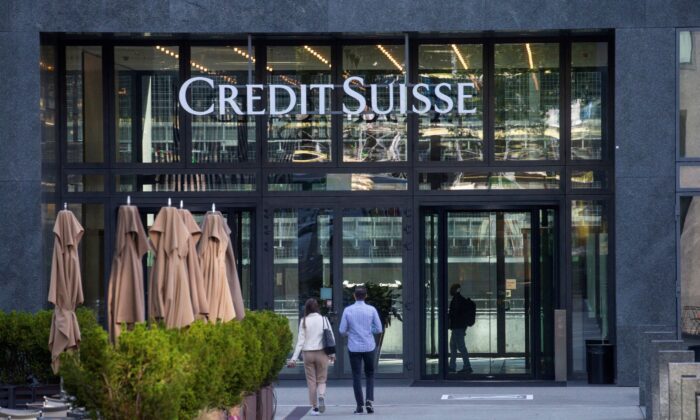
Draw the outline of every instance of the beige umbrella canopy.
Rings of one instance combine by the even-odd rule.
[[[240,320],[245,316],[234,256],[230,239],[230,230],[220,212],[208,212],[202,223],[202,230],[203,234],[199,247],[199,253],[202,263],[205,288],[209,302],[209,321],[214,322],[220,320],[226,322],[235,318]]]
[[[196,318],[205,318],[209,311],[209,306],[206,292],[204,285],[203,274],[198,253],[196,247],[202,235],[201,230],[191,213],[185,209],[180,209],[179,212],[190,236],[188,243],[188,253],[186,263],[189,280],[190,294],[192,301],[193,312]]]
[[[111,269],[108,293],[108,310],[110,339],[115,342],[120,334],[121,324],[125,323],[131,325],[140,322],[145,322],[145,309],[142,258],[149,249],[148,239],[144,230],[137,207],[133,206],[119,206],[114,255]]]
[[[149,280],[149,319],[162,319],[168,328],[180,328],[190,325],[195,319],[190,290],[188,272],[186,263],[188,254],[190,248],[189,243],[191,236],[177,209],[173,207],[163,207],[157,215],[153,225],[148,231],[155,250],[155,259]]]
[[[48,301],[55,305],[50,332],[49,345],[52,356],[52,366],[54,373],[58,373],[60,354],[66,350],[77,346],[81,339],[79,326],[75,312],[76,307],[83,302],[83,296],[80,266],[78,252],[78,245],[85,231],[71,211],[63,210],[58,213],[53,232],[55,236]]]

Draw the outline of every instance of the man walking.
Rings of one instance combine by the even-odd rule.
[[[353,378],[353,387],[357,406],[354,414],[361,414],[365,407],[368,414],[374,413],[373,405],[375,353],[375,342],[373,334],[379,334],[383,331],[377,310],[373,306],[366,304],[367,290],[363,287],[357,287],[354,293],[355,303],[344,310],[339,329],[340,334],[348,337],[348,348]],[[361,373],[363,362],[366,381],[366,389],[367,399],[364,401],[361,380]]]
[[[449,329],[451,329],[449,371],[454,373],[456,369],[457,350],[461,353],[463,364],[460,373],[472,373],[472,368],[470,364],[469,356],[465,341],[466,331],[468,326],[474,325],[476,307],[474,303],[471,299],[465,298],[461,295],[461,286],[457,283],[453,283],[450,288],[450,294],[452,297],[449,307]]]

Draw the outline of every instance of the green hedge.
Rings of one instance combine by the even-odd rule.
[[[53,373],[50,366],[51,354],[48,345],[53,310],[44,310],[35,313],[19,312],[6,312],[0,311],[0,384],[11,384],[15,385],[26,384],[32,376],[42,383],[58,383],[59,379]],[[79,308],[77,312],[78,321],[82,328],[92,328],[98,324],[92,311],[86,308]]]
[[[198,321],[185,330],[167,330],[160,326],[148,327],[141,325],[121,335],[118,347],[113,347],[109,344],[106,332],[97,326],[83,331],[80,352],[62,356],[61,372],[66,390],[77,398],[79,404],[105,419],[194,418],[201,410],[231,407],[240,403],[243,395],[257,390],[273,381],[284,364],[286,356],[291,348],[292,337],[285,318],[270,312],[248,312],[244,321],[213,325]]]

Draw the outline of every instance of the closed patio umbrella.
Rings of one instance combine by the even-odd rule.
[[[226,322],[236,318],[236,312],[229,283],[230,268],[228,264],[232,261],[228,258],[228,249],[230,245],[230,232],[223,217],[220,212],[208,212],[202,223],[202,230],[203,236],[200,242],[199,250],[204,276],[204,282],[209,304],[209,320],[214,323],[218,320]]]
[[[119,207],[116,232],[115,247],[110,276],[108,294],[108,310],[110,339],[115,342],[120,334],[121,324],[125,323],[131,325],[141,322],[145,322],[145,306],[142,258],[149,249],[149,243],[139,215],[138,208],[134,206],[126,205]]]
[[[186,262],[189,281],[190,293],[194,313],[196,318],[203,318],[209,313],[209,306],[206,293],[200,259],[196,247],[202,235],[201,230],[191,213],[185,209],[180,209],[179,212],[190,236],[188,243],[188,253]]]
[[[79,243],[84,233],[84,229],[71,211],[63,210],[58,213],[53,232],[55,236],[48,301],[55,305],[50,332],[49,345],[52,356],[52,370],[58,374],[60,354],[66,350],[77,346],[81,338],[75,308],[83,302],[83,295],[78,248]]]
[[[186,263],[189,247],[190,235],[177,209],[173,207],[162,207],[149,231],[150,237],[156,254],[149,281],[149,319],[154,320],[162,319],[168,328],[180,328],[190,325],[195,319],[190,290]]]

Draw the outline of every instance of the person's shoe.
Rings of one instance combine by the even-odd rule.
[[[363,407],[361,406],[357,406],[354,412],[352,413],[355,414],[362,414],[363,412]]]
[[[319,405],[318,410],[320,413],[324,413],[326,408],[325,402],[325,398],[323,397],[319,397]]]
[[[366,410],[368,414],[373,414],[374,412],[373,406],[371,400],[367,400],[365,406]]]
[[[473,369],[469,366],[465,366],[467,367],[464,367],[458,372],[463,373],[471,374],[473,371]]]
[[[316,416],[320,415],[319,408],[314,407],[310,413],[311,416]]]

